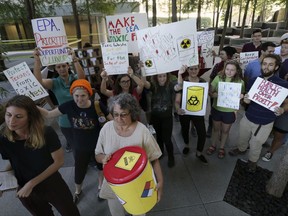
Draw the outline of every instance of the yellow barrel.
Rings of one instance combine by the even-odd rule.
[[[203,109],[204,91],[204,87],[198,86],[191,86],[187,88],[186,101],[186,109],[191,112],[197,112],[202,110]]]
[[[135,215],[144,214],[153,208],[157,201],[156,181],[151,164],[148,160],[145,150],[140,147],[136,146],[128,146],[120,149],[114,153],[108,163],[104,167],[103,173],[108,183],[112,189],[127,212]]]

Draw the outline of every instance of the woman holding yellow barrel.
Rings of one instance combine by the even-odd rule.
[[[187,115],[185,115],[185,110],[181,109],[182,89],[183,81],[194,82],[198,83],[201,82],[206,82],[205,80],[199,77],[198,78],[199,69],[199,65],[187,67],[186,64],[179,69],[178,76],[178,83],[175,87],[176,92],[175,105],[176,110],[179,116],[181,126],[181,130],[182,136],[184,140],[185,146],[182,152],[185,156],[186,155],[188,154],[190,150],[189,145],[189,136],[190,122],[192,121],[196,129],[198,137],[196,157],[204,164],[208,164],[207,160],[206,159],[202,153],[206,140],[206,130],[205,125],[204,116]],[[183,79],[181,75],[188,71],[188,76]]]

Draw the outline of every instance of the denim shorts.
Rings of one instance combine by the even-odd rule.
[[[220,121],[226,124],[231,124],[235,122],[236,118],[236,116],[234,112],[225,112],[219,111],[214,108],[213,107],[211,111],[212,119],[215,121]]]

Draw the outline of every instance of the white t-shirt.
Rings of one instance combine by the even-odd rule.
[[[118,135],[114,127],[114,122],[113,120],[106,123],[101,130],[96,147],[95,152],[96,155],[101,154],[112,154],[119,149],[124,147],[131,146],[138,146],[144,148],[148,157],[149,161],[153,161],[157,159],[162,155],[161,151],[157,142],[151,133],[145,125],[140,122],[137,122],[137,125],[132,135],[128,137],[123,137]]]

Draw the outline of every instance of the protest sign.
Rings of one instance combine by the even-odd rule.
[[[221,107],[234,109],[238,110],[240,105],[240,97],[241,93],[242,85],[241,83],[223,82],[219,82],[218,87],[218,93],[217,102],[217,106]]]
[[[99,74],[102,68],[103,68],[103,64],[101,48],[102,47],[98,46],[96,47],[86,48],[75,50],[75,53],[78,58],[79,58],[80,62],[81,65],[84,71],[86,76],[90,76],[92,75]]]
[[[109,42],[107,43],[102,43],[101,45],[103,62],[105,70],[106,70],[107,74],[111,75],[116,74],[127,74],[129,64],[128,55],[128,50],[127,43],[125,42]]]
[[[206,112],[207,101],[208,93],[208,83],[200,83],[188,82],[184,81],[183,84],[182,104],[181,108],[185,111],[185,115],[190,115],[205,116]]]
[[[135,53],[139,52],[138,46],[137,43],[136,31],[143,29],[148,27],[148,23],[147,14],[145,13],[140,13],[136,14],[124,14],[112,16],[106,16],[106,21],[108,32],[108,41],[111,42],[127,42],[128,44],[128,52],[131,53]]]
[[[199,64],[199,68],[201,69],[208,68],[212,68],[213,66],[213,58],[214,60],[213,53],[214,39],[215,31],[213,30],[209,30],[211,31],[201,31],[197,32],[198,51]]]
[[[242,64],[241,67],[244,68],[246,67],[248,63],[256,59],[258,59],[258,53],[259,55],[258,51],[253,51],[255,52],[241,52],[240,55],[240,63]]]
[[[21,95],[25,95],[29,97],[33,100],[35,101],[41,98],[48,96],[48,94],[35,77],[30,70],[26,62],[24,62],[19,64],[4,71],[4,73],[10,83],[16,92],[16,93]]]
[[[68,53],[67,47],[68,43],[64,25],[62,17],[51,17],[47,18],[40,18],[31,20],[36,44],[39,49],[40,53],[40,59],[43,66],[53,65],[61,63],[70,62],[72,61],[71,57]]]
[[[280,106],[288,95],[288,89],[273,83],[267,80],[265,80],[259,77],[257,77],[257,78],[253,85],[249,91],[248,93],[249,97],[249,99],[262,106],[274,112],[275,107],[280,107]]]
[[[145,72],[147,76],[163,73],[174,71],[179,69],[182,65],[186,65],[190,66],[199,64],[198,59],[198,47],[197,42],[196,23],[196,19],[190,19],[182,21],[166,24],[159,26],[140,30],[136,32],[138,40],[137,39],[140,53],[140,58],[144,65]]]

